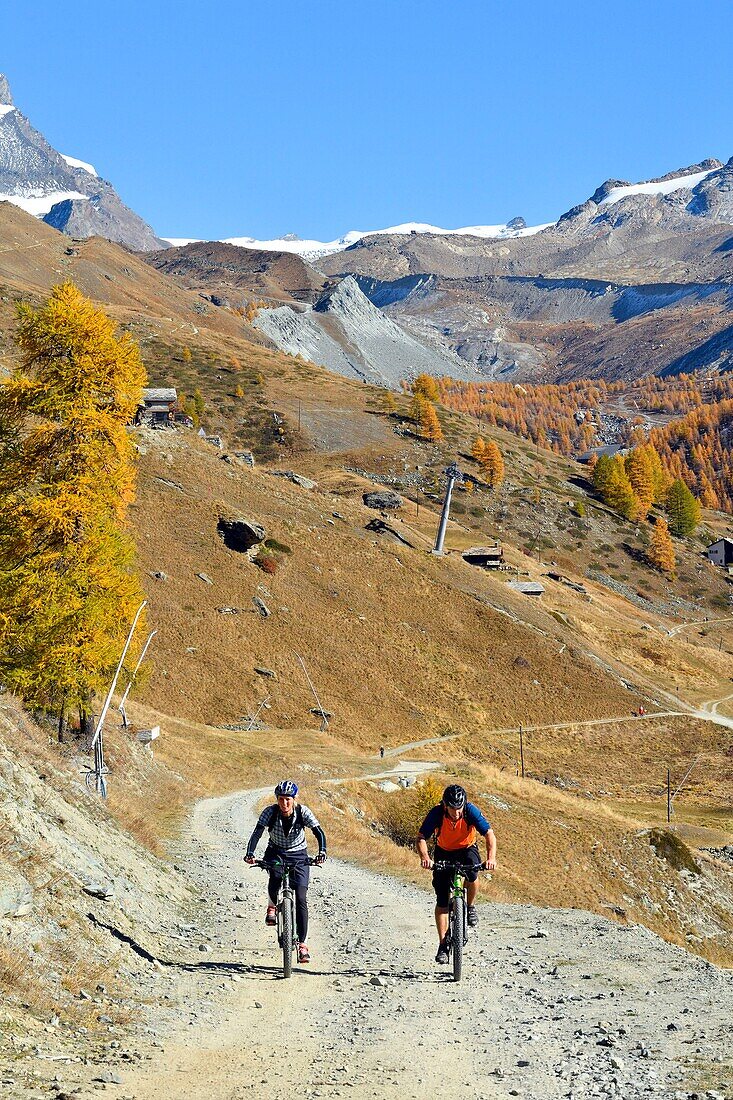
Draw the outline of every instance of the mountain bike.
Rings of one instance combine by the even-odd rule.
[[[436,871],[453,871],[453,881],[451,887],[448,930],[445,941],[449,954],[452,958],[454,982],[459,982],[462,976],[463,960],[463,950],[468,941],[467,905],[465,894],[465,877],[466,865],[449,861],[434,861],[433,867]]]
[[[291,864],[283,860],[277,859],[272,861],[256,860],[253,865],[268,871],[273,870],[282,875],[282,880],[278,895],[276,911],[278,943],[282,951],[283,978],[288,978],[292,975],[293,956],[297,951],[298,944],[297,937],[295,903],[295,893],[290,883]],[[308,856],[307,863],[312,866],[321,866],[318,860]]]

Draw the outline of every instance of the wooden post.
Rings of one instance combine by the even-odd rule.
[[[521,775],[523,779],[525,776],[524,753],[523,752],[523,728],[521,722],[519,727],[520,743],[520,753]]]
[[[670,770],[668,767],[667,772],[667,823],[669,824],[671,821],[671,777]]]

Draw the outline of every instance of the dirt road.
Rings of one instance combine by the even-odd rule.
[[[232,1099],[266,1094],[270,1097],[421,1097],[432,1092],[449,1100],[463,1096],[546,1098],[685,1096],[701,1075],[724,1096],[733,1073],[720,1059],[729,1050],[723,1038],[733,1013],[733,976],[666,944],[642,928],[622,926],[582,912],[491,904],[482,906],[480,930],[467,947],[465,980],[457,987],[433,961],[432,894],[333,859],[312,876],[311,898],[313,964],[296,969],[290,981],[280,978],[274,933],[264,926],[265,875],[245,868],[241,856],[262,791],[254,791],[199,803],[176,862],[196,881],[202,900],[196,923],[168,930],[192,965],[164,967],[152,992],[154,1028],[162,1048],[144,1068],[123,1071],[117,1095],[145,1100]]]

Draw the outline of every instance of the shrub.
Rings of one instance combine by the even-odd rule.
[[[580,518],[585,518],[586,511],[584,503],[580,501],[575,501],[572,507],[572,510],[575,515]]]
[[[277,571],[278,567],[278,563],[276,558],[270,555],[258,554],[254,560],[255,564],[264,572],[269,575],[274,575]]]
[[[405,847],[411,847],[414,843],[417,832],[428,811],[442,800],[443,786],[431,775],[413,787],[390,794],[385,800],[385,804],[381,814],[386,833],[395,843]]]
[[[286,554],[288,555],[292,553],[291,547],[281,542],[274,538],[269,538],[264,541],[264,547],[276,553]]]

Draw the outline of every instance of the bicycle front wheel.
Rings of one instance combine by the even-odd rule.
[[[288,978],[292,975],[293,952],[293,910],[290,898],[284,898],[282,902],[281,914],[282,922],[282,944],[283,974],[284,978]]]
[[[465,901],[461,896],[453,899],[452,946],[453,974],[455,982],[461,981],[462,974],[465,916]]]

